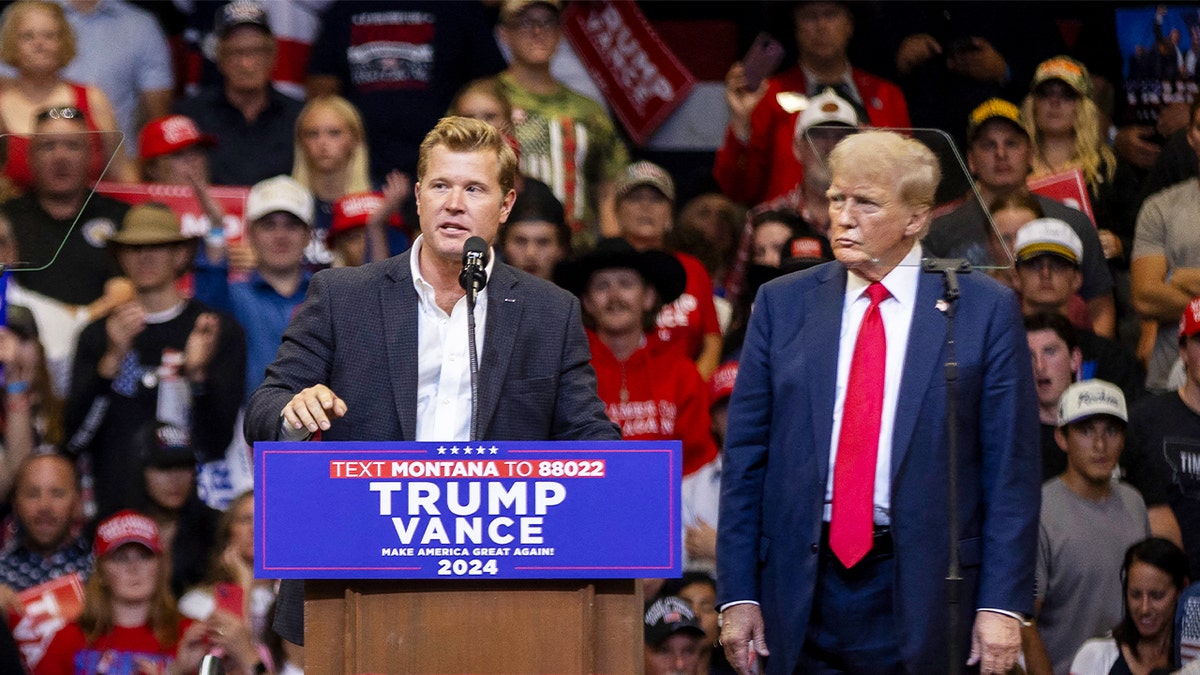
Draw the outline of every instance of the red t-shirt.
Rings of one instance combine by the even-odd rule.
[[[707,389],[693,363],[674,350],[666,347],[652,335],[646,336],[645,344],[623,363],[619,362],[608,347],[601,342],[596,334],[589,330],[588,335],[592,356],[592,364],[597,374],[598,393],[605,406],[608,417],[620,427],[623,440],[681,440],[683,447],[682,474],[689,475],[716,457],[717,449],[711,434]]]
[[[68,675],[102,673],[122,674],[128,672],[123,666],[132,664],[135,659],[145,659],[163,666],[173,661],[178,644],[163,645],[158,641],[149,625],[133,627],[116,627],[110,632],[101,636],[92,644],[87,644],[83,631],[77,623],[70,623],[55,634],[42,659],[32,671],[33,675]],[[181,618],[179,634],[183,634],[193,621]],[[76,669],[77,656],[80,660],[82,668]],[[135,675],[139,672],[135,669],[131,671]],[[105,669],[98,668],[102,663]]]
[[[708,272],[697,258],[685,253],[673,253],[682,264],[687,276],[686,290],[678,299],[662,308],[657,318],[657,337],[662,342],[678,348],[689,359],[694,361],[700,355],[705,335],[714,334],[720,335],[720,327],[713,299],[713,285]]]

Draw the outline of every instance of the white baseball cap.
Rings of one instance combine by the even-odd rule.
[[[1026,223],[1017,232],[1014,245],[1014,254],[1017,262],[1023,262],[1044,254],[1053,254],[1065,259],[1079,267],[1083,256],[1082,240],[1066,222],[1053,218],[1039,218]]]
[[[1120,388],[1109,382],[1096,379],[1091,379],[1071,384],[1059,398],[1057,425],[1060,428],[1097,415],[1108,415],[1127,423],[1128,419],[1125,398]]]
[[[282,211],[295,216],[307,225],[311,226],[314,216],[314,203],[311,193],[288,175],[280,175],[259,182],[251,188],[246,203],[246,222],[253,222],[272,213]]]
[[[854,107],[831,88],[827,88],[817,95],[808,99],[807,105],[797,119],[795,130],[795,135],[800,135],[815,126],[826,124],[838,124],[856,129],[859,125],[859,119]]]

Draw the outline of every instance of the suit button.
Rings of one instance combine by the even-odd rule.
[[[819,544],[815,543],[811,544],[810,549],[813,554],[817,554],[819,551]]]

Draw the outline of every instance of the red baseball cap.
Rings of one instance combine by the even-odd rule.
[[[738,371],[738,360],[724,362],[713,374],[709,380],[709,403],[710,407],[728,399],[733,391]]]
[[[126,544],[133,543],[143,545],[156,555],[162,553],[159,535],[159,529],[152,519],[134,510],[128,509],[119,512],[102,521],[97,529],[94,545],[94,552],[97,557],[103,556]]]
[[[216,141],[212,136],[202,133],[192,119],[182,115],[169,115],[148,122],[143,128],[139,136],[140,157],[145,160],[172,153],[198,144],[206,146],[215,145]]]
[[[1179,339],[1182,340],[1200,332],[1200,297],[1196,297],[1189,302],[1181,317],[1179,327]]]
[[[371,214],[380,208],[384,202],[383,194],[376,192],[361,192],[348,194],[340,198],[334,203],[332,221],[328,236],[328,240],[331,244],[339,235],[356,228],[365,226]],[[393,213],[388,223],[393,227],[401,225],[399,213]]]

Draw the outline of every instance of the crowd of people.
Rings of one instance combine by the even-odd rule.
[[[455,209],[453,190],[420,181],[469,151],[421,144],[444,117],[479,119],[501,134],[513,157],[493,244],[498,261],[570,292],[553,317],[581,324],[606,422],[593,430],[630,440],[682,440],[683,578],[655,581],[645,615],[646,673],[745,673],[719,646],[718,598],[744,604],[716,582],[725,440],[763,431],[739,400],[770,378],[828,373],[840,421],[853,408],[896,407],[898,380],[877,382],[878,398],[858,398],[835,355],[855,334],[797,332],[797,340],[830,339],[831,362],[772,370],[763,327],[810,301],[757,291],[776,278],[833,261],[848,213],[887,212],[835,182],[874,162],[862,131],[927,127],[939,168],[926,177],[911,150],[900,197],[921,193],[920,253],[970,261],[987,298],[1016,297],[1031,365],[1014,364],[1036,397],[1040,427],[1015,430],[1040,451],[1038,545],[1019,639],[1029,673],[1150,673],[1179,668],[1175,604],[1200,571],[1200,185],[1200,102],[1163,104],[1153,143],[1146,128],[1122,124],[1107,82],[1064,40],[1046,40],[1039,59],[1013,49],[1010,21],[981,6],[926,16],[927,3],[882,3],[901,34],[876,74],[850,63],[850,42],[865,12],[858,2],[789,2],[797,61],[763,74],[760,63],[732,62],[724,81],[727,127],[701,189],[640,156],[604,105],[557,79],[550,65],[565,44],[560,0],[435,3],[333,1],[322,8],[309,55],[306,93],[272,84],[294,55],[272,18],[280,3],[248,1],[194,3],[205,21],[204,74],[183,96],[165,34],[153,15],[123,0],[17,0],[0,15],[0,132],[0,241],[5,315],[0,334],[0,517],[0,601],[10,620],[0,634],[0,672],[194,672],[205,653],[219,654],[227,673],[302,673],[304,649],[271,629],[278,584],[255,576],[250,440],[328,428],[330,420],[277,417],[288,396],[258,397],[270,424],[254,427],[252,395],[310,355],[279,350],[289,325],[323,331],[304,298],[345,299],[382,264],[342,278],[318,271],[383,262],[411,250],[421,318],[459,318],[416,257],[452,245],[425,230],[430,208]],[[866,557],[907,547],[885,509]],[[67,593],[66,614],[39,618],[39,602],[50,593]],[[940,339],[912,317],[911,341]],[[1055,32],[1048,15],[1036,14],[1027,30]],[[830,497],[815,533],[828,546]],[[1069,199],[1041,188],[1054,181],[1076,186]],[[530,408],[522,425],[560,414]],[[436,416],[418,405],[416,429]],[[333,307],[347,321],[363,308]]]

